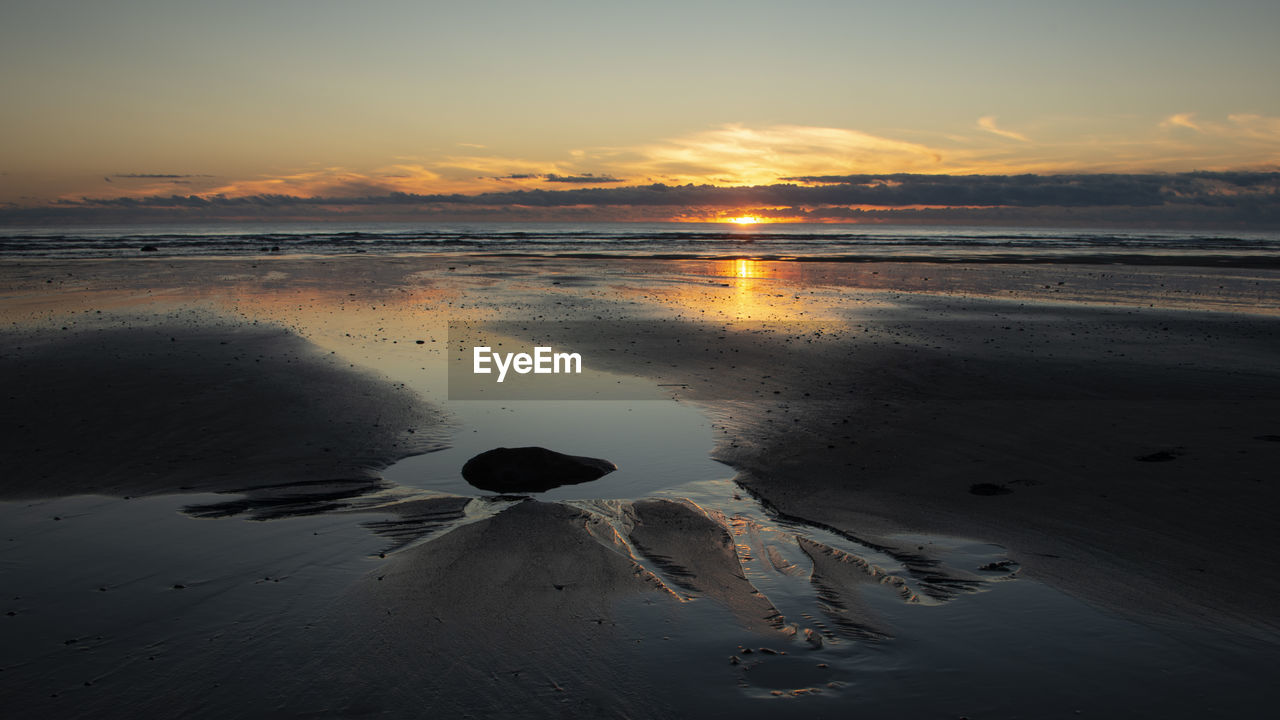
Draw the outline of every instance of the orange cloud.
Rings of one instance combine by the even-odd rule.
[[[769,185],[788,177],[892,173],[990,174],[1270,169],[1280,165],[1280,118],[1251,114],[1231,114],[1221,121],[1203,120],[1188,112],[1171,115],[1158,123],[1159,131],[1101,134],[1067,126],[1040,126],[1036,140],[999,126],[994,115],[977,119],[976,131],[967,135],[919,133],[937,141],[912,142],[846,128],[793,125],[749,126],[731,124],[631,146],[572,148],[549,159],[491,155],[479,143],[458,143],[471,152],[431,156],[399,157],[391,164],[373,168],[325,167],[231,179],[204,176],[137,173],[76,178],[55,195],[66,201],[87,197],[225,196],[284,195],[303,197],[355,198],[393,193],[421,194],[474,193],[577,187],[643,185],[655,183],[730,186]]]
[[[1024,142],[1031,142],[1029,138],[1021,133],[999,128],[996,124],[996,116],[985,116],[980,118],[977,122],[978,127],[983,130],[999,136]]]
[[[1233,114],[1227,116],[1234,133],[1238,136],[1261,140],[1275,144],[1280,143],[1280,118],[1274,117],[1267,117],[1255,114]]]
[[[634,148],[616,150],[620,172],[667,183],[704,183],[718,185],[745,185],[768,184],[789,176],[861,172],[937,172],[943,165],[943,155],[939,150],[920,144],[881,137],[851,129],[787,125],[752,128],[734,124]]]
[[[1168,117],[1160,123],[1160,127],[1165,128],[1181,127],[1196,131],[1204,135],[1226,139],[1259,141],[1270,144],[1280,144],[1280,118],[1263,116],[1258,114],[1228,114],[1227,122],[1203,121],[1196,121],[1193,113],[1180,113]]]
[[[1182,156],[1198,155],[1200,167],[1222,169],[1231,166],[1239,168],[1273,169],[1280,165],[1280,118],[1248,113],[1226,115],[1226,121],[1198,120],[1193,113],[1178,113],[1167,118],[1158,125],[1163,129],[1187,129],[1196,131],[1198,138],[1193,144],[1181,146]]]
[[[1165,128],[1181,127],[1197,131],[1202,129],[1193,121],[1194,113],[1178,113],[1167,118],[1160,123],[1160,127]]]

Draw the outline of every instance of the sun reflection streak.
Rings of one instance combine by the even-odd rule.
[[[777,310],[762,291],[760,281],[770,276],[768,265],[758,260],[742,258],[726,261],[719,274],[731,277],[733,290],[732,305],[734,314],[738,320],[749,319],[760,320],[773,315]]]

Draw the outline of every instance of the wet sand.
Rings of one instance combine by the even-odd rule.
[[[597,348],[620,370],[642,371],[660,359],[683,358],[661,374],[661,382],[685,384],[688,399],[705,398],[723,432],[715,456],[740,471],[737,481],[782,513],[817,522],[879,544],[893,545],[887,536],[905,531],[979,537],[1009,548],[1028,573],[1096,602],[1133,615],[1231,624],[1239,631],[1280,629],[1274,573],[1259,571],[1259,551],[1276,539],[1271,516],[1280,501],[1272,470],[1280,460],[1274,409],[1280,406],[1280,323],[1269,317],[1225,316],[920,298],[854,321],[854,333],[816,324],[737,334],[717,325],[638,323],[607,339],[607,331],[576,339],[581,346]]]
[[[82,494],[137,496],[162,492],[224,492],[324,482],[357,490],[376,485],[377,471],[397,459],[443,447],[442,415],[418,403],[416,397],[360,371],[341,366],[286,329],[244,326],[213,317],[180,323],[168,318],[136,321],[126,326],[7,332],[0,339],[7,349],[0,361],[0,391],[7,399],[0,434],[0,448],[9,459],[10,478],[1,491],[5,498],[38,498]]]
[[[6,574],[13,580],[0,687],[21,716],[123,716],[177,710],[194,716],[410,713],[427,707],[450,713],[650,717],[725,706],[746,717],[883,709],[1042,714],[1038,699],[1069,684],[1104,683],[1072,707],[1129,712],[1155,707],[1174,716],[1253,708],[1266,666],[1280,654],[1275,524],[1280,338],[1274,270],[1145,269],[954,267],[772,263],[288,257],[254,260],[20,262],[4,267],[4,398]],[[450,319],[494,322],[512,337],[529,318],[571,322],[570,342],[600,369],[647,380],[708,415],[716,433],[712,452],[742,489],[725,507],[761,506],[757,519],[671,499],[571,503],[467,499],[386,483],[382,471],[400,458],[439,447],[461,428],[449,413],[440,346]],[[917,630],[901,607],[934,605],[958,633],[1001,634],[1000,611],[1036,582],[1085,601],[1046,608],[1170,648],[1176,671],[1155,660],[1061,667],[976,700],[962,691],[977,680],[913,647],[960,649],[966,642],[931,624]],[[311,578],[268,600],[238,601],[281,573],[208,552],[242,533],[243,517],[269,521],[274,540],[253,552]],[[113,585],[79,569],[50,573],[60,557],[115,537],[125,555],[97,574],[133,578]],[[128,596],[171,624],[115,609],[67,633],[105,599]],[[198,525],[151,522],[152,532],[127,541],[132,506]],[[1072,632],[1052,617],[1015,622],[1008,624],[1068,644]],[[970,538],[998,549],[960,559],[942,538]],[[191,544],[189,556],[144,559],[140,546]],[[1020,589],[951,600],[1015,576]],[[804,592],[816,593],[812,615],[788,610]],[[92,523],[49,517],[78,507]],[[1024,650],[993,640],[992,651],[1019,658]],[[186,642],[203,632],[236,642]],[[163,645],[165,668],[143,660]],[[1095,663],[1105,642],[1078,652]],[[918,669],[911,677],[893,675],[896,662]],[[828,684],[819,664],[845,673]]]

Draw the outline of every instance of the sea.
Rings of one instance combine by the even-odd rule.
[[[131,257],[246,256],[265,253],[312,256],[454,254],[563,257],[620,257],[666,259],[707,259],[746,258],[764,260],[866,262],[1051,263],[1167,265],[1280,268],[1280,231],[1218,231],[946,226],[904,226],[832,224],[594,223],[458,223],[454,224],[309,222],[163,225],[56,228],[0,228],[0,258],[124,258]]]

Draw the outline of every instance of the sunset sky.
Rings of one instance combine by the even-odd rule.
[[[125,199],[283,196],[369,200],[396,192],[428,196],[663,185],[766,186],[782,183],[812,185],[817,177],[891,174],[1061,174],[1280,170],[1280,3],[1272,1],[961,2],[471,2],[282,0],[42,2],[5,0],[0,7],[0,213],[82,207]],[[608,218],[653,217],[622,212],[620,198]]]

